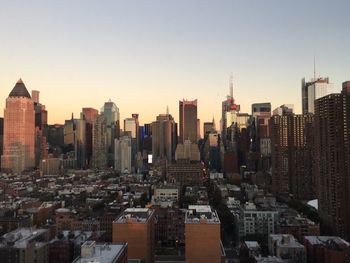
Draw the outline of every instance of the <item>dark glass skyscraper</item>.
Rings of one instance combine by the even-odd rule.
[[[197,98],[196,100],[190,101],[187,100],[179,101],[179,110],[180,130],[180,134],[179,143],[184,143],[185,140],[190,140],[192,144],[193,143],[197,143],[198,136],[197,131],[198,131],[197,122]]]

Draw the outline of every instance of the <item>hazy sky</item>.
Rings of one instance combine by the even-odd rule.
[[[0,108],[5,108],[5,100],[18,78],[22,78],[29,90],[40,90],[42,103],[46,105],[49,113],[49,123],[63,123],[64,119],[69,119],[72,111],[77,117],[83,107],[99,108],[110,98],[120,107],[121,118],[129,117],[133,113],[139,113],[141,123],[152,122],[159,113],[164,113],[168,104],[172,114],[178,121],[178,101],[183,98],[199,100],[199,117],[202,122],[211,120],[214,114],[218,125],[222,101],[228,93],[230,72],[234,77],[234,96],[244,112],[250,112],[251,103],[271,101],[273,108],[285,103],[294,103],[298,113],[301,107],[300,83],[303,76],[308,79],[313,76],[313,59],[315,55],[317,75],[328,76],[338,92],[343,81],[350,79],[350,27],[349,17],[350,1],[288,0],[194,1],[190,0],[90,1],[86,0],[48,1],[2,1],[0,5]]]

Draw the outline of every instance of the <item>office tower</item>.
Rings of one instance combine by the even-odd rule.
[[[132,169],[138,169],[137,165],[136,158],[139,148],[138,141],[139,143],[139,127],[138,114],[132,114],[132,118],[126,118],[124,121],[124,133],[130,134],[129,135],[131,139],[131,147],[132,151],[131,153],[132,165]]]
[[[166,159],[169,163],[175,158],[175,154],[177,137],[177,133],[175,124],[174,119],[170,114],[161,114],[157,116],[156,121],[152,122],[152,152],[153,160],[160,159]]]
[[[35,167],[39,167],[40,160],[46,159],[48,158],[47,139],[48,125],[47,121],[48,115],[46,108],[45,110],[45,105],[41,104],[39,100],[39,96],[40,92],[33,89],[32,94],[32,98],[34,102],[35,118]]]
[[[252,115],[255,120],[256,134],[256,142],[258,149],[259,152],[261,153],[262,157],[268,157],[271,153],[271,141],[270,139],[268,123],[271,116],[271,103],[254,103],[256,104],[252,104]]]
[[[10,169],[15,172],[19,173],[26,169],[34,167],[35,163],[35,117],[34,104],[32,99],[22,80],[19,79],[6,100],[6,107],[4,111],[4,140],[2,160],[2,169]]]
[[[272,188],[274,193],[287,195],[292,194],[295,199],[304,200],[310,200],[315,198],[314,178],[313,173],[314,121],[313,115],[297,115],[290,113],[282,115],[275,115],[271,117],[270,122],[271,147],[272,177]]]
[[[2,156],[3,152],[3,133],[4,129],[3,125],[4,123],[4,119],[2,118],[0,118],[0,156]],[[1,165],[1,159],[0,162],[0,171],[2,166]]]
[[[115,162],[114,166],[116,171],[120,173],[131,173],[132,171],[132,144],[130,136],[124,135],[125,136],[120,136],[120,138],[119,139],[115,139]]]
[[[154,210],[147,208],[127,208],[113,223],[113,235],[112,239],[113,243],[117,242],[128,243],[128,260],[141,260],[141,262],[150,263],[154,263],[155,233],[155,223]]]
[[[333,84],[329,82],[329,78],[327,77],[325,78],[315,78],[308,82],[305,81],[305,78],[302,79],[302,112],[303,114],[314,113],[314,101],[317,99],[332,93],[333,89]]]
[[[325,226],[329,227],[333,233],[346,239],[350,237],[350,146],[350,81],[343,82],[343,88],[341,93],[327,95],[315,101],[315,176],[317,188],[319,211],[320,215]]]
[[[98,115],[98,110],[91,108],[83,108],[82,111],[81,116],[82,114],[82,119],[84,119],[86,123],[86,153],[87,165],[89,168],[91,164],[92,152],[92,135],[93,123],[96,119]]]
[[[281,115],[289,114],[294,112],[294,105],[292,104],[284,104],[278,107],[273,110],[273,114],[271,115],[278,115],[283,116]]]
[[[214,117],[212,122],[204,122],[203,125],[203,135],[204,137],[211,132],[217,131],[216,130],[215,122]]]
[[[203,205],[190,205],[186,214],[185,219],[185,253],[186,263],[195,263],[199,262],[206,263],[218,263],[223,262],[221,245],[220,222],[217,212],[209,206]]]
[[[104,105],[101,109],[101,114],[103,114],[105,118],[107,127],[107,140],[106,144],[108,151],[107,159],[108,165],[109,166],[113,166],[114,164],[114,140],[115,138],[119,138],[120,132],[120,116],[119,109],[116,105],[115,103],[110,100],[107,103],[106,101]]]
[[[85,127],[86,125],[85,120],[81,119],[75,119],[72,113],[72,118],[69,120],[65,120],[64,129],[64,141],[66,152],[70,158],[73,158],[75,163],[73,167],[78,169],[85,168],[86,162],[86,147],[85,149],[86,133]]]
[[[108,139],[107,129],[108,131],[106,119],[104,114],[99,114],[93,123],[92,132],[92,166],[95,168],[103,168],[107,167],[108,163],[107,161],[108,151],[108,147],[107,143]]]
[[[150,123],[148,124],[144,124],[144,129],[145,137],[151,137],[152,135],[152,127],[151,129],[152,124]]]
[[[183,143],[185,140],[189,140],[193,143],[197,143],[198,136],[197,133],[198,132],[197,127],[197,100],[192,101],[182,100],[184,101],[179,101],[179,112],[180,128],[180,132],[179,143]]]
[[[240,105],[235,104],[235,101],[233,95],[233,80],[231,75],[229,87],[230,89],[230,94],[226,96],[228,97],[222,102],[222,106],[221,127],[221,136],[223,140],[224,145],[226,146],[227,129],[231,126],[233,122],[237,122],[235,117],[237,113],[238,113],[240,109]]]
[[[62,152],[64,145],[64,125],[59,124],[55,124],[53,125],[48,125],[48,134],[47,136],[49,149],[49,153],[54,155],[54,157],[58,157]]]

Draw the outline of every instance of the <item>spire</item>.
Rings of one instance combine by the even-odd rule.
[[[314,58],[314,81],[316,81],[316,66],[315,55]]]
[[[21,78],[17,81],[16,85],[17,84],[24,84]]]
[[[215,119],[213,115],[212,125],[214,130],[216,130],[216,128]]]
[[[167,104],[166,110],[166,114],[169,115],[169,106]]]
[[[233,75],[231,72],[230,79],[230,85],[229,83],[230,91],[230,97],[233,98]]]

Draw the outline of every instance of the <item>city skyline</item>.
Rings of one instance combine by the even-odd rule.
[[[216,3],[193,1],[170,3],[151,1],[135,3],[86,1],[67,4],[63,2],[47,4],[41,1],[27,2],[16,1],[3,4],[0,13],[0,31],[4,37],[0,51],[1,64],[0,91],[0,105],[2,118],[6,98],[18,79],[22,78],[29,90],[39,90],[49,113],[49,124],[61,123],[70,118],[72,111],[77,117],[84,106],[98,109],[111,98],[120,109],[122,120],[134,113],[140,113],[140,123],[151,123],[159,113],[165,113],[167,104],[173,117],[178,121],[178,101],[184,99],[198,99],[198,116],[202,123],[215,117],[216,123],[220,121],[221,103],[229,92],[229,75],[234,74],[234,96],[242,111],[250,113],[251,103],[271,102],[273,108],[290,103],[294,104],[296,113],[301,113],[301,80],[304,76],[307,81],[313,76],[313,60],[316,56],[316,76],[329,77],[335,88],[334,92],[340,92],[342,82],[347,80],[346,69],[350,67],[346,15],[349,5],[345,0],[330,4],[325,1],[295,1],[291,3],[278,3],[274,1],[245,3],[237,1],[223,1]],[[60,109],[65,105],[65,110]]]

